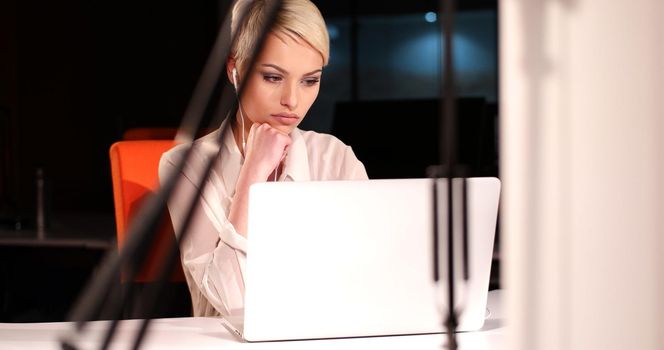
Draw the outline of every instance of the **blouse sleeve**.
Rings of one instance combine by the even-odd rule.
[[[186,238],[179,240],[182,263],[192,297],[192,304],[195,316],[200,316],[216,314],[229,315],[241,312],[243,307],[244,284],[242,271],[246,257],[246,238],[238,234],[227,218],[227,211],[230,206],[230,200],[217,174],[213,171],[202,195],[196,202],[196,208]],[[204,162],[194,160],[181,172],[174,194],[170,198],[168,207],[174,228],[178,232],[186,216],[186,210],[192,197],[196,195],[198,182],[202,176]],[[166,153],[160,161],[159,176],[162,181],[175,170],[174,153]]]
[[[344,157],[344,159],[341,170],[340,179],[349,180],[368,180],[368,176],[365,168],[363,164],[356,156],[350,146],[346,146]]]

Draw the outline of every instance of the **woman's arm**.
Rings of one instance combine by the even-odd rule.
[[[284,158],[288,147],[291,143],[291,138],[287,135],[282,133],[268,124],[254,124],[251,128],[246,146],[245,155],[245,160],[239,175],[236,185],[235,193],[231,205],[229,215],[229,220],[238,232],[246,237],[247,225],[249,190],[250,186],[259,182],[265,182],[280,164]]]
[[[194,316],[210,316],[215,314],[212,308],[222,315],[229,315],[243,308],[244,283],[241,269],[243,256],[246,249],[246,239],[237,233],[234,228],[228,221],[225,214],[230,202],[225,189],[214,182],[208,182],[202,195],[196,201],[196,208],[190,224],[186,239],[178,238],[183,266],[191,294]],[[174,227],[177,231],[182,225],[187,213],[187,208],[192,198],[198,194],[198,185],[206,165],[204,161],[205,157],[192,157],[184,172],[180,174],[175,191],[169,200],[168,210]],[[184,149],[177,149],[162,156],[159,168],[160,180],[164,180],[176,170],[175,164],[179,164]]]

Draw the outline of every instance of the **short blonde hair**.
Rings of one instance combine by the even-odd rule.
[[[298,39],[302,39],[320,53],[323,59],[323,66],[327,65],[329,58],[329,35],[323,18],[318,8],[310,0],[283,0],[281,8],[277,13],[271,32],[282,33]],[[237,0],[234,5],[231,22],[231,35],[240,32],[233,45],[232,54],[236,61],[236,65],[240,70],[249,58],[252,48],[260,38],[261,30],[265,24],[270,0]],[[244,12],[246,13],[244,22],[240,23]]]

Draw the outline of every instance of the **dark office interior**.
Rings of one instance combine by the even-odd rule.
[[[109,147],[132,128],[178,127],[230,1],[226,0],[165,2],[149,1],[81,1],[7,0],[0,2],[0,322],[61,321],[107,251],[115,246],[116,231],[109,154]],[[315,1],[327,22],[331,46],[330,64],[324,71],[320,96],[299,128],[334,134],[350,146],[364,163],[370,178],[407,178],[426,177],[426,167],[438,163],[441,80],[441,25],[436,1],[394,1],[320,0]],[[470,176],[498,176],[498,6],[495,0],[459,0],[454,40],[457,87],[457,119],[458,157]],[[170,285],[174,302],[161,310],[159,316],[187,316],[188,291],[183,283]],[[39,234],[36,229],[37,210],[44,210],[46,231]],[[499,260],[496,252],[490,288],[498,288]],[[141,316],[126,310],[124,317]],[[38,192],[44,201],[38,206]]]

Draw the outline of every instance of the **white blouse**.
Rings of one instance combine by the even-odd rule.
[[[179,242],[183,268],[191,295],[194,316],[242,315],[244,304],[244,266],[246,258],[246,238],[238,233],[227,219],[243,159],[229,126],[224,136],[223,147],[217,166],[213,169],[200,199],[186,239]],[[350,147],[331,135],[296,129],[290,134],[292,141],[278,181],[346,180],[359,180],[368,178],[363,164],[358,160]],[[193,152],[182,173],[175,191],[170,200],[168,206],[173,225],[176,229],[181,226],[188,203],[197,190],[207,160],[218,153],[217,140],[223,125],[218,130],[194,141]],[[164,153],[160,161],[159,176],[162,181],[173,171],[185,153],[185,145],[180,145]]]

